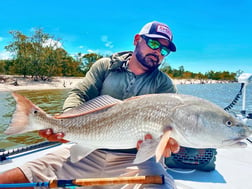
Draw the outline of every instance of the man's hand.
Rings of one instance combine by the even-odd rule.
[[[172,138],[170,138],[165,148],[164,154],[163,155],[164,157],[168,157],[171,156],[171,153],[178,153],[180,149],[180,147],[176,140]],[[148,139],[152,139],[152,136],[150,134],[146,134],[144,139],[146,140]],[[143,140],[139,140],[137,143],[137,149],[139,149],[141,144],[143,143]]]
[[[64,139],[63,140],[64,134],[65,133],[54,133],[52,129],[43,129],[45,130],[40,130],[39,133],[40,136],[47,139],[49,141],[53,142],[57,142],[66,143],[70,141],[68,141]]]

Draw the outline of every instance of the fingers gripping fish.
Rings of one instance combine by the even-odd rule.
[[[136,156],[134,163],[138,164],[148,159],[153,156],[159,161],[169,137],[173,137],[182,146],[196,148],[221,148],[229,146],[236,147],[244,147],[246,144],[240,141],[251,135],[251,131],[248,127],[216,105],[203,99],[192,96],[179,94],[154,94],[135,97],[130,98],[123,101],[107,96],[101,96],[89,101],[82,105],[58,116],[51,116],[20,94],[12,93],[13,96],[16,101],[16,109],[13,115],[11,123],[5,132],[7,134],[13,134],[22,133],[33,130],[37,130],[51,128],[56,132],[61,132],[65,133],[65,139],[78,144],[71,148],[71,161],[77,161],[97,149],[126,149],[135,148],[138,140],[143,138],[147,134],[151,134],[154,139],[145,141],[141,146]]]

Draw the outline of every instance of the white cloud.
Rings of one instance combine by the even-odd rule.
[[[13,58],[11,57],[11,53],[6,51],[2,51],[1,53],[0,51],[0,60],[5,60]]]
[[[90,53],[96,53],[94,50],[88,49],[87,52]]]
[[[58,41],[54,40],[50,38],[48,39],[44,42],[42,46],[45,47],[53,47],[54,50],[58,48],[63,48],[62,43]]]
[[[112,42],[108,40],[108,36],[104,35],[101,37],[102,42],[104,42],[106,47],[111,48],[115,47],[114,46]]]
[[[113,46],[112,42],[107,42],[105,45],[106,47],[113,48]]]
[[[34,32],[38,29],[34,27],[33,27],[31,29],[30,27],[30,32]]]

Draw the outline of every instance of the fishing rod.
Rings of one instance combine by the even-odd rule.
[[[44,150],[61,145],[63,143],[55,142],[45,141],[43,142],[31,145],[18,148],[11,149],[7,150],[3,149],[0,149],[0,163],[2,163],[6,160],[15,158],[19,157],[35,152]]]
[[[46,187],[50,188],[65,187],[72,187],[93,186],[103,185],[130,184],[163,184],[164,182],[164,176],[162,175],[155,175],[153,176],[141,176],[125,177],[121,177],[101,178],[92,178],[84,179],[64,180],[52,180],[48,182],[25,183],[5,184],[0,184],[0,188],[16,188],[37,187]]]

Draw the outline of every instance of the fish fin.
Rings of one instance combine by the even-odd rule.
[[[155,152],[156,162],[159,162],[165,150],[167,144],[169,140],[171,134],[171,130],[167,130],[162,136],[160,142],[159,140],[159,144],[158,144]]]
[[[148,96],[153,96],[153,94],[143,94],[145,95],[135,96],[131,97],[124,100],[124,101],[128,101],[137,99],[142,98]]]
[[[91,113],[101,110],[106,109],[118,103],[120,103],[123,101],[114,98],[108,95],[102,95],[90,100],[79,106],[63,113],[59,115],[55,115],[54,117],[58,119],[65,118],[74,117]]]
[[[148,140],[144,140],[142,144],[141,144],[139,149],[136,155],[136,157],[134,161],[133,160],[133,164],[139,164],[149,159],[155,155],[155,150],[158,144],[158,141],[154,139],[146,139]]]
[[[77,144],[73,146],[70,149],[70,158],[71,162],[75,163],[79,161],[83,158],[90,154],[91,153],[96,150],[96,148],[88,147],[84,146],[80,144]]]
[[[44,111],[35,105],[29,100],[23,96],[17,93],[13,92],[12,95],[14,98],[16,102],[16,109],[12,117],[12,119],[9,126],[5,131],[4,133],[9,135],[23,133],[28,131],[35,130],[35,128],[33,129],[29,123],[29,116],[32,111],[37,111],[45,113]]]

